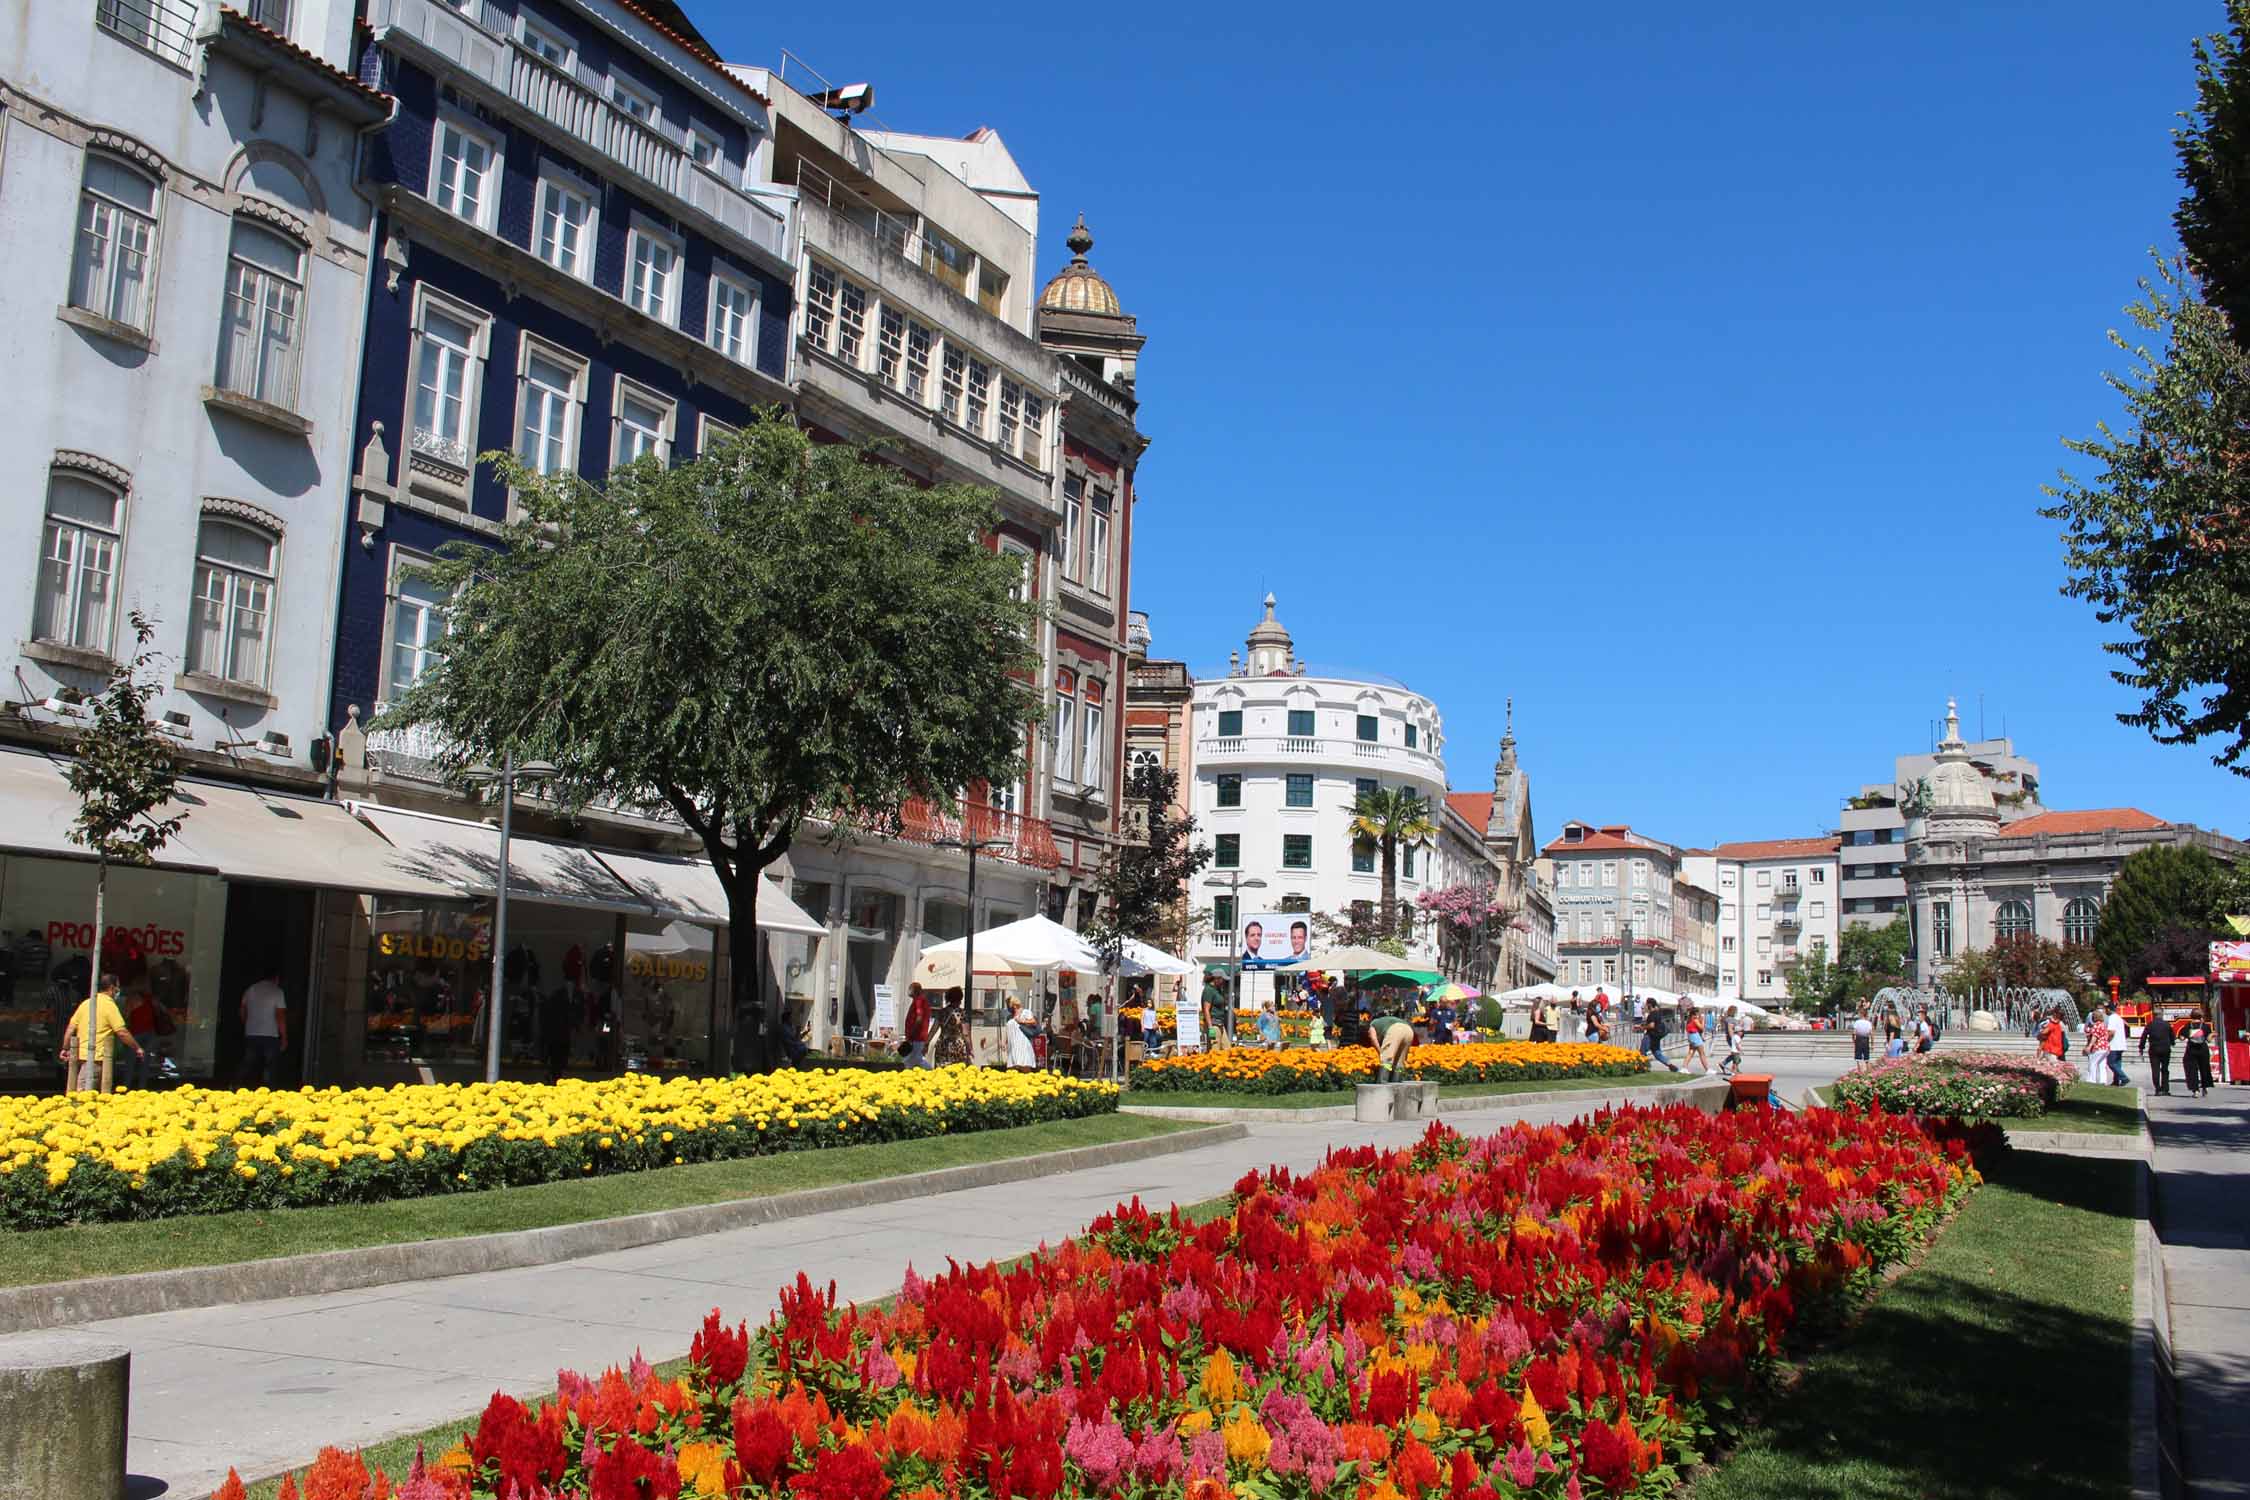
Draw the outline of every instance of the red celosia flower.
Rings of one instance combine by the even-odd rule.
[[[510,1485],[527,1492],[559,1482],[567,1465],[558,1408],[545,1404],[536,1417],[512,1396],[501,1394],[492,1398],[468,1444],[473,1467],[480,1473],[495,1465],[487,1476],[493,1492],[504,1494]]]
[[[689,1360],[702,1371],[709,1386],[715,1392],[734,1385],[740,1381],[748,1366],[750,1341],[745,1324],[739,1324],[732,1332],[723,1326],[718,1309],[712,1309],[691,1345]]]
[[[611,1451],[597,1452],[587,1471],[588,1500],[677,1500],[682,1482],[675,1461],[655,1452],[628,1438],[620,1438]]]
[[[307,1473],[303,1491],[303,1500],[366,1500],[370,1479],[365,1465],[356,1453],[348,1454],[333,1447],[324,1447]]]
[[[738,1399],[733,1407],[733,1432],[736,1458],[746,1475],[762,1487],[771,1487],[793,1459],[795,1444],[773,1401],[763,1398],[754,1403]]]
[[[885,1500],[894,1486],[872,1455],[864,1446],[854,1445],[843,1449],[825,1449],[816,1456],[810,1469],[791,1480],[791,1492],[803,1500]]]

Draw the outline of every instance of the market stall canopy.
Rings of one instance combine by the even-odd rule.
[[[156,858],[158,867],[222,874],[233,880],[420,897],[441,897],[456,894],[436,878],[393,866],[390,849],[338,803],[207,782],[182,780],[175,801],[159,810],[159,817],[183,816],[185,821]],[[65,858],[88,859],[90,852],[70,840],[67,832],[80,804],[65,778],[64,762],[38,753],[0,752],[0,847]]]
[[[1151,944],[1129,937],[1124,940],[1120,973],[1130,976],[1153,975],[1189,975],[1198,972],[1199,966],[1191,961],[1169,954]]]
[[[1098,973],[1101,968],[1099,956],[1081,935],[1043,915],[1035,915],[974,934],[974,945],[980,974],[987,959],[998,959],[1019,969],[1065,969],[1082,974]],[[923,948],[921,957],[956,955],[956,966],[968,947],[968,938],[960,938]]]
[[[1495,997],[1503,1006],[1528,1006],[1544,1001],[1555,1003],[1567,1003],[1574,989],[1550,982],[1511,989]],[[1578,991],[1583,999],[1590,999],[1590,991]]]
[[[446,893],[454,897],[495,895],[499,865],[499,838],[496,826],[355,802],[353,811],[394,846],[387,854],[391,867],[452,888]],[[510,839],[509,897],[642,916],[656,915],[655,907],[609,869],[586,847],[517,834]]]
[[[1277,967],[1286,972],[1322,971],[1352,973],[1371,971],[1395,971],[1405,960],[1397,955],[1367,946],[1347,946],[1329,950],[1315,951],[1302,960]]]
[[[728,909],[725,893],[712,865],[706,860],[664,854],[597,849],[593,851],[601,863],[648,901],[660,916],[716,927],[728,925]],[[806,913],[776,882],[759,876],[755,917],[761,932],[816,936],[825,934],[826,927]]]

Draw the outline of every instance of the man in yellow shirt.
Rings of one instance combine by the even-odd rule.
[[[81,1003],[67,1025],[59,1058],[67,1064],[73,1063],[73,1047],[77,1052],[70,1086],[85,1090],[104,1089],[104,1077],[114,1041],[121,1038],[145,1059],[145,1053],[130,1031],[113,997],[119,983],[114,975],[104,973],[95,997]],[[95,1017],[90,1028],[88,1022],[89,1008]],[[93,1048],[96,1041],[99,1045],[98,1056]]]

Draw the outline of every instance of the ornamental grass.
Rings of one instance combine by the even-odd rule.
[[[2041,1053],[1931,1052],[1887,1059],[1844,1075],[1835,1086],[1835,1102],[1842,1106],[1879,1107],[1890,1112],[1965,1119],[2034,1118],[2045,1114],[2059,1100],[2061,1088],[2077,1077],[2070,1065]]]
[[[202,1090],[0,1099],[0,1229],[30,1228],[87,1222],[383,1200],[529,1184],[838,1145],[874,1143],[1072,1118],[1115,1110],[1115,1087],[1046,1074],[955,1067],[931,1070],[829,1070],[661,1080],[647,1075],[544,1083],[409,1085],[369,1089]]]
[[[1963,1148],[1896,1116],[1748,1111],[1716,1115],[1678,1107],[1605,1112],[1569,1125],[1518,1125],[1475,1141],[1438,1126],[1406,1150],[1338,1149],[1311,1174],[1272,1168],[1237,1182],[1231,1214],[1202,1224],[1128,1204],[1097,1220],[1084,1237],[1009,1266],[951,1267],[931,1281],[912,1274],[889,1305],[842,1306],[802,1276],[756,1333],[713,1312],[694,1341],[684,1377],[660,1380],[647,1365],[561,1379],[555,1398],[528,1406],[498,1394],[462,1446],[414,1468],[397,1500],[993,1500],[1237,1500],[1492,1500],[1662,1494],[1720,1438],[1795,1329],[1838,1312],[1920,1244],[1978,1180]],[[351,1454],[321,1456],[337,1487],[305,1500],[362,1500]]]
[[[1271,1051],[1240,1048],[1145,1061],[1133,1069],[1134,1086],[1183,1091],[1271,1094],[1334,1090],[1374,1081],[1381,1067],[1377,1050],[1366,1046],[1329,1049]],[[1646,1072],[1647,1060],[1635,1051],[1601,1044],[1502,1042],[1416,1046],[1408,1052],[1406,1075],[1419,1080],[1456,1084],[1635,1076]]]

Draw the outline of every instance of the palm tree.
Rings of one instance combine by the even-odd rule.
[[[1376,845],[1381,855],[1381,900],[1380,927],[1384,936],[1396,936],[1398,851],[1401,845],[1422,845],[1435,838],[1437,830],[1428,801],[1409,787],[1379,788],[1361,793],[1355,801],[1351,829],[1355,846]]]

